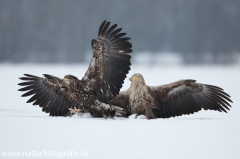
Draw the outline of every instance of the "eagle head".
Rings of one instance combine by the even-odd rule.
[[[128,79],[133,83],[140,82],[144,82],[144,80],[143,76],[139,73],[134,73],[136,74],[133,74],[131,78]]]
[[[62,91],[66,91],[70,90],[71,85],[72,85],[78,81],[78,78],[72,75],[66,75],[62,80],[60,87]]]

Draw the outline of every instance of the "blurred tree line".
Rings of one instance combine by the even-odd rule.
[[[92,55],[90,40],[97,37],[98,29],[102,21],[106,19],[113,23],[117,23],[131,39],[134,51],[133,56],[137,56],[137,52],[143,51],[147,51],[151,52],[150,56],[163,51],[175,52],[180,53],[186,63],[233,63],[236,52],[240,52],[240,0],[150,0],[133,0],[129,1],[125,0],[100,0],[102,1],[78,0],[0,0],[0,62],[83,62]]]

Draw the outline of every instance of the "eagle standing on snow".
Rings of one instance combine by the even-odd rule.
[[[72,75],[66,75],[63,79],[50,75],[44,74],[44,78],[26,74],[25,77],[18,78],[26,82],[19,83],[20,86],[26,86],[22,88],[18,91],[27,91],[22,97],[33,95],[26,103],[34,102],[33,105],[39,105],[43,111],[50,114],[50,116],[65,116],[75,112],[80,113],[86,110],[96,117],[113,117],[115,114],[120,115],[125,112],[120,108],[108,105],[109,101],[115,97],[119,92],[124,80],[130,69],[131,62],[130,61],[131,56],[127,53],[132,53],[132,46],[130,42],[128,42],[130,38],[124,37],[127,33],[120,33],[121,28],[116,29],[117,24],[110,26],[110,22],[104,21],[100,26],[97,40],[93,39],[91,43],[93,51],[93,57],[89,67],[84,77],[80,80],[76,77]]]
[[[142,75],[137,73],[130,78],[131,84],[130,88],[128,90],[120,92],[118,96],[109,103],[121,107],[127,110],[128,115],[134,114],[139,115],[146,115],[147,119],[158,118],[167,118],[189,114],[200,111],[203,107],[204,110],[214,110],[222,112],[227,112],[231,106],[228,102],[232,102],[229,95],[224,92],[222,88],[216,86],[198,83],[194,80],[182,80],[168,84],[160,86],[154,86],[154,87],[146,85],[144,79]]]

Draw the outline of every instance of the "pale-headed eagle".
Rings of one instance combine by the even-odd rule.
[[[28,103],[34,102],[33,105],[39,105],[42,109],[43,112],[50,113],[50,116],[66,116],[72,113],[88,111],[95,117],[112,117],[118,113],[124,113],[115,111],[121,109],[108,105],[109,101],[115,97],[119,92],[126,77],[130,69],[131,62],[130,61],[131,56],[127,53],[132,53],[132,46],[128,37],[124,37],[127,33],[121,33],[122,28],[116,29],[117,24],[115,24],[110,27],[110,23],[105,20],[100,26],[97,39],[93,39],[91,43],[93,51],[93,56],[88,69],[84,77],[80,80],[76,77],[72,75],[66,75],[63,79],[50,75],[44,74],[44,78],[27,74],[19,79],[25,81],[17,85],[26,86],[18,91],[27,91],[22,97],[33,95],[27,102]]]
[[[110,101],[110,105],[111,104],[122,107],[128,111],[128,115],[134,114],[139,115],[146,115],[147,119],[158,118],[167,118],[189,114],[192,114],[201,110],[215,110],[221,112],[227,112],[231,106],[228,102],[232,102],[229,95],[221,88],[216,86],[198,83],[194,80],[189,79],[187,80],[180,80],[169,84],[158,86],[150,86],[146,85],[144,79],[142,75],[137,73],[130,78],[131,84],[130,88],[125,91],[121,91],[117,97]]]

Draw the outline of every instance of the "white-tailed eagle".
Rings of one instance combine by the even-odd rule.
[[[128,115],[134,114],[139,115],[146,115],[147,119],[158,118],[167,118],[189,114],[192,114],[201,110],[213,110],[221,112],[227,112],[231,106],[228,102],[232,102],[229,95],[221,88],[216,86],[198,83],[194,80],[189,79],[187,80],[180,80],[169,84],[158,86],[150,86],[146,85],[144,79],[142,75],[137,73],[130,78],[131,84],[130,88],[125,91],[121,91],[117,97],[110,101],[110,105],[111,104],[122,107],[127,111]]]
[[[44,74],[44,77],[40,77],[28,74],[24,74],[25,76],[18,79],[25,81],[17,85],[26,86],[18,90],[20,91],[28,91],[21,96],[24,97],[34,95],[26,102],[29,103],[34,102],[33,105],[39,105],[42,109],[43,112],[50,113],[50,116],[68,116],[71,112],[76,113],[80,113],[86,111],[90,112],[95,117],[113,117],[115,114],[124,112],[116,112],[116,107],[108,105],[109,101],[115,97],[119,92],[126,77],[130,69],[131,62],[130,61],[131,56],[128,54],[132,52],[132,46],[128,37],[124,37],[127,33],[121,33],[121,28],[116,29],[117,24],[110,26],[110,22],[105,20],[100,26],[97,39],[93,39],[91,43],[93,51],[93,56],[88,69],[84,77],[80,80],[76,77],[72,75],[66,75],[63,79],[50,75]]]

